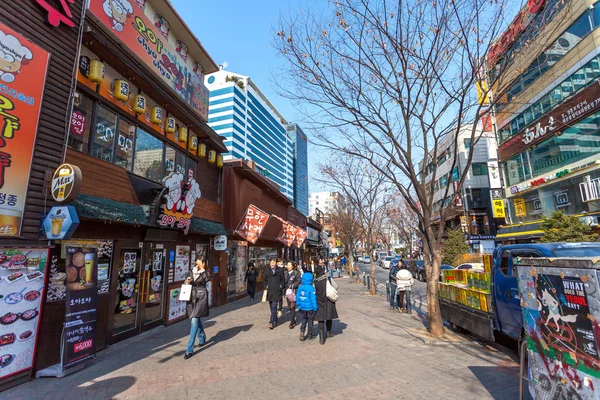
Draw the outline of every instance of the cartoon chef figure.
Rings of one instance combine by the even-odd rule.
[[[10,83],[14,81],[16,76],[20,71],[23,65],[33,58],[33,55],[30,49],[22,45],[17,38],[13,36],[0,31],[0,78],[3,82]]]
[[[124,28],[124,24],[128,16],[133,13],[133,8],[129,0],[105,0],[103,4],[103,9],[106,14],[110,17],[113,28],[119,32],[122,32]]]
[[[183,204],[182,193],[183,175],[179,173],[173,173],[165,179],[164,186],[167,188],[168,192],[166,195],[167,205],[167,209],[176,212],[180,211],[180,208]]]
[[[189,184],[189,188],[186,194],[185,199],[185,209],[182,211],[186,214],[192,214],[195,204],[196,200],[201,197],[201,192],[198,184],[195,179],[191,179]]]

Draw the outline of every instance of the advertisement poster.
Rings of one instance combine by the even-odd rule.
[[[176,246],[175,266],[174,277],[174,281],[176,282],[185,280],[189,275],[190,265],[190,246]]]
[[[28,181],[37,129],[49,57],[48,53],[0,22],[0,49],[2,49],[3,61],[0,73],[0,237],[19,236],[25,204]]]
[[[89,4],[89,10],[106,28],[115,37],[127,47],[152,71],[206,121],[208,114],[208,89],[204,86],[202,67],[188,55],[188,45],[177,39],[168,29],[169,24],[160,16],[154,12],[150,3],[131,0],[91,0]]]
[[[117,282],[118,302],[115,313],[120,314],[134,314],[137,309],[137,298],[138,294],[136,286],[137,284],[137,269],[139,258],[139,251],[135,250],[122,250],[122,262],[120,266],[118,279]]]
[[[248,208],[238,227],[235,232],[241,236],[247,241],[253,244],[255,244],[268,221],[270,217],[270,215],[251,204]]]
[[[67,246],[66,251],[67,292],[65,318],[65,328],[63,334],[63,343],[62,366],[64,371],[82,362],[95,356],[96,344],[97,296],[97,267],[98,263],[97,250],[93,248],[73,247]]]
[[[169,322],[176,319],[180,318],[186,315],[186,302],[177,300],[179,299],[180,289],[178,288],[174,288],[169,291],[169,307],[168,320]]]
[[[48,248],[0,248],[0,379],[32,368],[34,359],[36,342],[41,310],[41,303],[44,293],[44,285],[48,256]]]
[[[536,398],[550,398],[551,393],[554,397],[567,398],[596,399],[594,388],[600,386],[599,326],[600,294],[596,271],[585,269],[523,266],[518,268],[519,288],[521,294],[524,326],[526,330],[531,373],[534,383],[529,387]]]
[[[173,172],[163,179],[163,186],[165,190],[161,192],[161,197],[157,203],[156,222],[158,226],[180,229],[186,234],[188,233],[190,226],[194,208],[197,200],[201,197],[201,193],[199,185],[193,177],[188,175],[186,183],[182,173]]]
[[[69,239],[73,234],[79,225],[79,220],[74,206],[53,206],[44,220],[43,225],[47,240],[58,240]]]

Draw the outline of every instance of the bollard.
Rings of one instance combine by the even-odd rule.
[[[408,315],[412,315],[411,295],[411,291],[409,288],[405,293],[406,301],[406,305],[407,313]]]
[[[370,275],[367,275],[367,289],[370,291],[371,286]]]
[[[366,278],[366,274],[364,272],[363,275],[363,285],[366,286],[367,284]]]
[[[388,304],[390,303],[390,285],[389,281],[386,281],[386,296]]]

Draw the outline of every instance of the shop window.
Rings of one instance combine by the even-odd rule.
[[[185,176],[186,170],[186,156],[182,153],[181,152],[177,152],[176,157],[175,167],[175,171],[178,173],[184,174]]]
[[[479,176],[488,175],[487,167],[487,163],[473,163],[472,166],[472,171],[474,176]]]
[[[117,122],[118,118],[116,114],[102,106],[98,106],[94,130],[94,137],[92,151],[92,155],[95,157],[108,162],[112,162],[113,149],[117,127]]]
[[[163,149],[164,145],[162,141],[141,129],[138,129],[135,145],[135,157],[133,171],[136,174],[147,178],[157,182],[160,182],[162,178],[163,158]]]
[[[173,172],[175,172],[175,168],[177,151],[173,148],[169,146],[166,146],[165,151],[165,176]]]
[[[470,150],[471,146],[471,142],[472,142],[471,138],[465,138],[464,141],[464,145],[467,150]]]
[[[451,178],[453,182],[459,180],[460,176],[460,174],[458,166],[457,166],[453,168],[451,172]]]
[[[113,163],[128,170],[131,170],[133,154],[133,145],[135,137],[136,126],[121,118],[119,118],[118,131],[115,145],[114,158]]]
[[[188,179],[193,178],[197,180],[197,162],[190,158],[187,158],[186,173],[187,180]]]
[[[441,178],[440,179],[440,186],[441,188],[445,188],[447,185],[448,181],[448,177],[449,176],[445,175]]]
[[[579,69],[574,75],[573,73],[572,82],[574,91],[577,91],[584,87],[587,82],[586,80],[586,76],[584,68]]]
[[[92,99],[80,93],[78,93],[71,117],[70,123],[68,143],[69,146],[81,152],[87,152],[89,147],[89,138],[90,128],[92,123],[94,103]]]
[[[584,68],[585,72],[587,81],[591,81],[595,79],[600,76],[600,66],[597,58],[593,58]],[[596,8],[600,9],[600,6]]]

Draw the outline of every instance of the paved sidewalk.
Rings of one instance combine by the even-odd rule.
[[[284,316],[285,322],[272,331],[268,329],[268,306],[257,301],[242,300],[211,310],[211,316],[204,322],[209,342],[189,360],[183,360],[184,349],[188,339],[189,323],[185,321],[170,327],[157,329],[117,344],[98,354],[96,361],[85,369],[63,379],[47,378],[35,380],[0,394],[1,399],[161,399],[309,399],[313,400],[386,399],[518,399],[518,365],[505,354],[471,340],[441,345],[426,345],[410,333],[423,327],[418,315],[408,316],[389,311],[382,297],[363,296],[364,286],[340,278],[339,321],[334,321],[334,336],[322,346],[317,340],[302,342],[298,340],[299,328],[288,329],[288,315]]]

